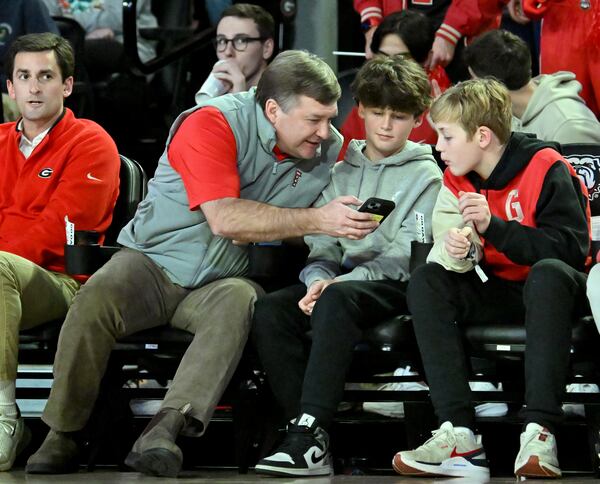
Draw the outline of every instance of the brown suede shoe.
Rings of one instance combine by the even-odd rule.
[[[169,408],[162,409],[155,415],[136,442],[125,460],[125,464],[139,472],[151,475],[165,477],[176,477],[181,469],[183,459],[182,450],[174,443],[185,423],[186,415],[191,411],[191,405],[187,404],[178,410]]]
[[[29,457],[25,468],[25,472],[31,474],[64,474],[77,472],[79,468],[79,448],[74,438],[72,433],[66,433],[50,430],[41,446],[34,454]]]

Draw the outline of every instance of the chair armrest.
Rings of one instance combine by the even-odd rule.
[[[422,265],[426,263],[427,257],[433,246],[433,243],[427,242],[420,242],[413,240],[411,243],[411,251],[409,265],[409,272],[411,273],[417,268]]]
[[[91,275],[108,261],[120,248],[115,246],[85,245],[71,245],[65,244],[65,265],[66,273],[70,275]]]
[[[305,265],[308,250],[305,245],[296,245],[293,243],[285,242],[263,243],[253,243],[248,245],[248,257],[249,261],[248,276],[249,278],[262,285],[267,292],[299,282],[298,277],[299,273]]]

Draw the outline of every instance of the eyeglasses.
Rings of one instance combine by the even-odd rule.
[[[267,39],[262,37],[258,37],[236,36],[232,39],[229,39],[223,36],[213,39],[213,44],[217,52],[224,52],[227,48],[229,41],[232,45],[236,51],[241,52],[245,51],[247,47],[249,42],[263,41]]]

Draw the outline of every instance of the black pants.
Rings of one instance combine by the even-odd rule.
[[[450,421],[453,425],[474,428],[474,413],[468,381],[469,375],[466,356],[462,344],[462,326],[469,324],[482,324],[500,322],[526,324],[525,375],[526,393],[523,414],[525,424],[535,422],[552,430],[562,417],[561,403],[564,392],[569,361],[572,322],[576,316],[586,312],[587,304],[585,293],[586,275],[555,259],[546,259],[533,265],[525,283],[507,281],[492,276],[483,284],[473,271],[463,274],[447,271],[439,264],[426,264],[413,273],[408,290],[408,301],[433,403],[439,422]]]
[[[406,312],[406,283],[397,281],[348,281],[333,284],[326,288],[315,305],[311,317],[306,316],[296,304],[306,293],[306,286],[299,284],[269,294],[257,301],[255,307],[253,330],[254,341],[273,393],[284,412],[284,417],[288,420],[304,412],[314,416],[324,428],[328,428],[338,404],[343,395],[346,372],[350,364],[354,346],[361,338],[363,329],[374,326],[386,319]],[[306,335],[311,330],[311,339]]]

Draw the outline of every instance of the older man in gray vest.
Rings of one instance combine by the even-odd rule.
[[[256,89],[212,99],[181,114],[173,126],[146,199],[141,203],[133,220],[122,231],[118,241],[125,246],[83,286],[69,312],[61,332],[54,368],[55,381],[42,419],[52,428],[39,450],[28,459],[27,473],[64,473],[78,470],[78,447],[74,436],[88,421],[112,347],[118,338],[151,327],[168,324],[195,334],[157,415],[138,439],[126,461],[134,469],[151,475],[176,476],[181,469],[182,453],[174,441],[179,434],[198,436],[205,431],[214,409],[236,367],[248,335],[255,300],[262,290],[245,276],[248,265],[246,247],[233,241],[269,241],[315,233],[359,239],[377,227],[368,215],[350,207],[361,202],[352,196],[339,197],[321,208],[309,208],[327,184],[341,145],[341,136],[329,124],[336,115],[340,89],[334,74],[322,60],[306,52],[288,51],[278,55],[264,73]]]

